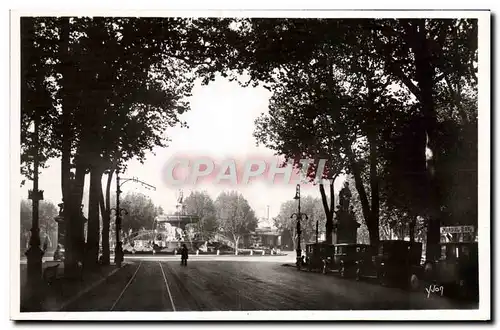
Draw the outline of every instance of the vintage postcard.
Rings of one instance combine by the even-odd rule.
[[[490,117],[490,11],[88,11],[11,11],[11,235],[11,318],[15,320],[491,320]]]

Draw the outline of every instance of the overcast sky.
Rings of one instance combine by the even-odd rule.
[[[262,113],[268,111],[268,104],[271,93],[262,87],[241,87],[235,82],[230,82],[222,77],[206,86],[196,85],[191,96],[191,110],[180,117],[187,122],[189,128],[174,127],[165,132],[171,140],[167,148],[158,148],[148,155],[144,164],[134,161],[129,161],[127,171],[121,174],[122,177],[136,177],[156,187],[156,191],[148,190],[133,182],[125,183],[122,188],[123,193],[132,192],[141,192],[150,196],[155,204],[162,206],[167,213],[175,211],[176,199],[181,188],[187,197],[192,190],[206,190],[214,200],[221,191],[233,189],[240,191],[249,202],[259,218],[267,218],[267,206],[269,206],[269,215],[271,219],[278,214],[281,203],[293,198],[295,194],[295,184],[276,183],[271,185],[261,181],[243,185],[234,186],[205,183],[194,186],[169,186],[165,179],[165,168],[168,161],[179,154],[188,155],[192,159],[198,156],[208,156],[217,160],[232,158],[243,160],[248,156],[268,158],[273,156],[273,151],[263,146],[257,147],[253,136],[254,120]],[[42,170],[39,185],[46,199],[56,204],[61,202],[60,177],[60,159],[55,159],[48,162],[49,168]],[[310,195],[320,197],[318,186],[302,186],[302,196]],[[22,198],[27,198],[27,190],[32,188],[32,182],[28,182],[22,189]],[[341,187],[342,181],[337,179],[336,192]],[[88,190],[89,179],[87,175],[86,186]],[[113,190],[117,186],[113,183]],[[106,180],[104,175],[103,186]]]

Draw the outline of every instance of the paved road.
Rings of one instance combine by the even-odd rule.
[[[129,265],[100,285],[66,307],[65,311],[213,311],[266,310],[293,310],[410,309],[442,309],[477,308],[477,306],[432,295],[428,299],[426,291],[412,293],[396,288],[387,288],[371,283],[338,278],[333,274],[327,275],[298,271],[292,267],[286,267],[277,259],[252,258],[242,259],[231,258],[217,259],[190,259],[187,267],[181,266],[178,259],[159,257],[129,258]]]

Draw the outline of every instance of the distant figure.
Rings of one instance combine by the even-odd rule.
[[[181,265],[187,266],[188,253],[188,249],[186,245],[187,244],[183,244],[181,250]]]

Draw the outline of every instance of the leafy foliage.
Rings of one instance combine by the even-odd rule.
[[[301,244],[315,242],[316,238],[316,223],[318,220],[318,232],[320,236],[324,231],[326,220],[321,199],[308,196],[301,198],[301,213],[307,214],[307,220],[304,216],[301,220]],[[298,202],[295,200],[285,201],[281,206],[279,214],[274,219],[274,224],[285,236],[289,235],[292,239],[294,245],[293,248],[295,249],[297,245],[297,235],[296,231],[297,219],[291,215],[298,212]]]
[[[474,213],[475,193],[460,193],[452,174],[469,172],[461,187],[477,186],[474,181],[477,155],[471,147],[449,143],[457,137],[447,119],[461,126],[461,134],[467,139],[477,135],[474,124],[477,113],[475,98],[477,82],[477,21],[464,19],[353,19],[339,20],[317,19],[249,19],[238,24],[240,37],[247,42],[227,43],[235,49],[234,58],[222,60],[240,73],[246,72],[252,83],[264,83],[273,93],[269,114],[261,116],[256,123],[256,140],[288,158],[295,159],[305,156],[328,154],[338,168],[354,175],[364,217],[372,238],[377,240],[380,205],[387,202],[405,212],[433,217],[442,212],[457,194],[465,201],[470,214]],[[429,167],[425,158],[426,145],[435,153]],[[437,175],[429,176],[429,168]],[[443,138],[443,131],[452,133]],[[441,213],[441,221],[450,222],[444,218]],[[436,226],[429,232],[436,233]]]
[[[47,160],[58,155],[54,147],[58,140],[53,128],[57,123],[59,115],[55,100],[57,89],[54,78],[55,62],[54,55],[57,44],[54,37],[55,24],[51,19],[39,17],[35,18],[26,17],[21,19],[21,119],[20,131],[21,139],[21,174],[31,180],[33,176],[32,163],[36,152],[42,168]],[[35,150],[33,129],[35,117],[39,117],[39,149]]]
[[[190,215],[195,215],[199,217],[199,221],[198,222],[193,230],[198,233],[201,239],[206,240],[212,239],[217,230],[216,212],[214,203],[209,194],[205,191],[194,191],[184,200],[185,212]]]
[[[57,239],[57,235],[58,225],[54,218],[58,215],[58,210],[54,204],[43,200],[39,202],[39,226],[42,244],[43,244],[45,235],[49,237],[49,241],[52,243],[49,248],[54,247],[55,242]],[[21,249],[25,249],[27,246],[32,226],[32,202],[29,200],[21,200],[20,207],[20,215]]]
[[[62,181],[64,199],[70,204],[65,182],[69,181],[69,157],[78,170],[92,171],[92,185],[89,210],[89,236],[91,259],[97,259],[98,241],[98,212],[101,187],[98,183],[105,170],[135,158],[143,162],[148,151],[153,151],[155,147],[166,147],[168,139],[165,134],[166,129],[181,123],[178,116],[190,108],[186,100],[190,95],[197,65],[202,65],[207,54],[203,50],[204,41],[198,31],[189,27],[193,25],[190,19],[169,19],[118,17],[52,17],[40,19],[23,18],[22,44],[23,54],[22,114],[23,128],[21,137],[23,148],[21,169],[22,173],[29,176],[32,157],[35,151],[40,154],[42,164],[48,158],[62,154]],[[41,144],[36,151],[33,138],[28,129],[36,112],[34,106],[45,111],[40,117]],[[77,174],[79,190],[83,190],[84,174]],[[77,197],[71,204],[79,205],[82,199]]]
[[[128,232],[130,228],[134,232],[144,228],[148,230],[152,229],[155,217],[158,215],[158,210],[150,198],[143,194],[139,193],[128,193],[120,200],[120,208],[127,210],[128,214],[124,216],[122,223],[122,229],[126,232]]]
[[[252,232],[257,227],[258,221],[254,211],[250,206],[247,200],[239,193],[235,191],[228,192],[222,192],[217,198],[215,202],[216,215],[217,217],[219,232],[227,238],[233,241],[237,248],[239,239],[245,234]]]

